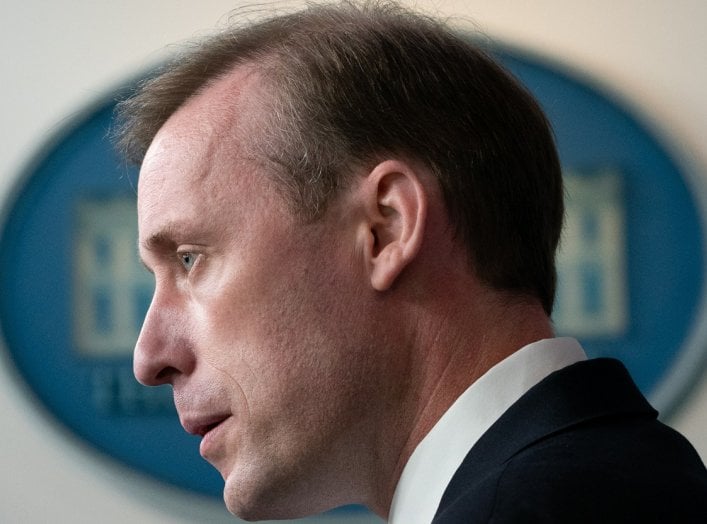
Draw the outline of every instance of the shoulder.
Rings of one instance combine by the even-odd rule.
[[[707,522],[707,472],[692,446],[680,435],[658,421],[638,418],[617,417],[579,425],[571,430],[558,432],[520,451],[508,460],[472,479],[455,478],[455,482],[467,482],[468,486],[438,514],[435,524],[482,522],[575,522]]]

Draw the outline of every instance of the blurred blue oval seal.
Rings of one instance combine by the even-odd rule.
[[[136,256],[135,182],[138,172],[125,166],[114,154],[108,138],[115,95],[86,110],[40,151],[3,206],[0,225],[0,322],[7,350],[20,376],[48,412],[79,438],[115,459],[160,480],[198,493],[221,496],[221,476],[198,456],[198,440],[181,430],[168,388],[142,388],[132,376],[131,352],[152,292],[151,278],[142,268]],[[623,105],[586,82],[516,52],[498,51],[498,57],[538,98],[553,123],[567,185],[567,224],[559,257],[560,286],[554,319],[559,333],[577,336],[592,356],[614,355],[624,361],[642,389],[665,414],[677,404],[704,365],[706,331],[704,309],[704,195],[696,179],[684,170],[678,158]]]

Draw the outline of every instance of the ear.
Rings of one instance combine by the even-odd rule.
[[[381,291],[389,289],[403,270],[417,255],[422,245],[427,217],[427,194],[418,172],[409,164],[395,160],[388,160],[379,164],[370,172],[361,186],[365,215],[365,228],[363,232],[364,253],[370,281],[374,289]]]

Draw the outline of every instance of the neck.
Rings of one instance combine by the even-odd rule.
[[[485,299],[479,300],[480,293],[466,293],[462,299],[466,304],[452,303],[447,299],[439,315],[429,314],[436,309],[426,306],[424,318],[413,315],[413,336],[408,347],[409,371],[403,405],[396,415],[396,424],[392,424],[383,446],[393,443],[396,454],[393,461],[389,463],[376,503],[372,507],[378,515],[387,518],[393,495],[404,466],[419,443],[461,394],[493,366],[527,344],[553,336],[551,324],[539,303],[530,300],[510,299],[483,288]]]

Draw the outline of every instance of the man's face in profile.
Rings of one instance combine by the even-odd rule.
[[[351,468],[371,411],[366,403],[379,382],[371,350],[371,327],[363,325],[366,314],[350,236],[355,234],[339,204],[332,205],[325,218],[313,224],[302,224],[273,185],[262,163],[249,158],[240,145],[248,123],[260,118],[248,93],[258,84],[257,76],[243,71],[217,83],[185,104],[160,130],[143,161],[138,190],[139,239],[141,256],[155,277],[156,291],[135,350],[135,376],[148,385],[171,383],[181,423],[188,432],[203,436],[199,452],[220,471],[226,483],[224,495],[230,510],[246,518],[277,517],[320,510],[338,504],[338,500],[320,500],[311,506],[313,491],[325,499]]]

